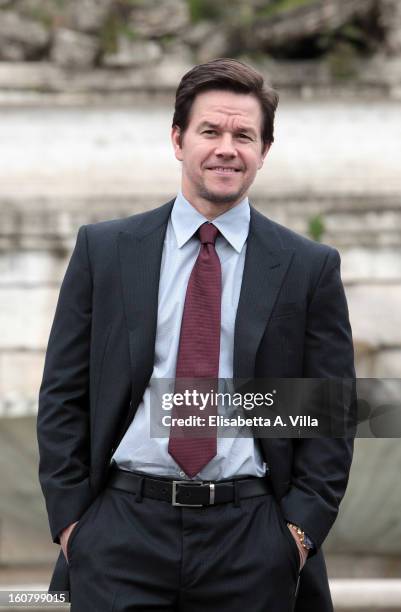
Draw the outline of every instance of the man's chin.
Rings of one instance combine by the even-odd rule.
[[[222,205],[233,204],[239,202],[244,196],[244,191],[226,192],[220,192],[212,190],[203,189],[199,194],[203,199],[213,204],[218,205]]]

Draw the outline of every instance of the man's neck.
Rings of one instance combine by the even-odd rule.
[[[219,203],[219,204],[206,200],[202,198],[196,198],[188,197],[182,189],[183,196],[192,207],[196,209],[199,213],[210,221],[211,221],[238,205],[247,195],[244,195],[238,199],[233,202],[225,203]]]

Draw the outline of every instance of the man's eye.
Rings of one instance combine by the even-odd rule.
[[[252,140],[250,136],[246,134],[242,133],[241,132],[238,136],[239,138],[248,140]]]
[[[217,133],[216,130],[208,129],[210,130],[205,130],[201,133],[206,134],[215,134]]]

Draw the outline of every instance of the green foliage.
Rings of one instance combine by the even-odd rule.
[[[238,15],[236,15],[236,22],[241,26],[245,28],[252,26],[255,18],[255,11],[253,7],[246,3],[239,6]]]
[[[124,9],[129,9],[133,7],[142,6],[146,5],[147,4],[147,0],[114,0],[115,3],[117,7]]]
[[[363,30],[358,24],[348,23],[337,29],[332,31],[324,31],[319,34],[317,40],[317,45],[322,53],[327,53],[336,48],[341,43],[347,43],[348,47],[352,47],[361,52],[366,52],[370,47],[372,43],[369,33]]]
[[[56,9],[61,10],[65,8],[67,4],[67,0],[52,0],[52,2]]]
[[[148,1],[149,0],[125,0],[125,2],[131,6],[143,6],[149,4]]]
[[[100,47],[103,53],[113,53],[117,52],[118,44],[118,34],[120,23],[118,18],[116,14],[111,13],[105,21],[101,29],[99,34],[100,40]]]
[[[118,31],[118,34],[131,40],[136,40],[138,39],[138,35],[136,31],[130,26],[126,24],[121,24]]]
[[[188,5],[190,14],[191,22],[196,23],[202,20],[209,20],[218,19],[223,16],[225,7],[225,3],[220,0],[220,2],[217,0],[187,0]]]
[[[267,5],[258,11],[258,14],[261,16],[271,17],[285,13],[303,6],[311,5],[316,3],[316,0],[271,0]]]
[[[366,34],[361,28],[361,27],[355,24],[346,24],[341,28],[340,33],[342,37],[350,42],[354,43],[356,45],[366,45]]]
[[[50,29],[53,25],[54,17],[45,9],[41,7],[37,6],[38,7],[31,7],[29,11],[27,11],[27,16],[41,23],[46,29]]]
[[[266,60],[271,59],[271,55],[266,52],[262,50],[258,49],[259,50],[249,50],[244,53],[243,50],[240,50],[236,53],[231,55],[239,60],[245,63],[263,64]]]
[[[318,214],[308,219],[308,234],[314,241],[320,242],[323,235],[325,231],[325,227],[323,218],[321,214]]]
[[[39,22],[48,29],[54,26],[56,27],[64,24],[65,20],[65,10],[67,5],[66,0],[47,0],[47,2],[33,2],[21,5],[20,12],[23,15]]]
[[[333,77],[338,80],[347,80],[356,77],[357,73],[356,61],[358,57],[355,47],[350,43],[345,41],[337,44],[333,50],[327,55],[327,59],[330,72]]]
[[[125,37],[131,40],[136,40],[138,36],[134,29],[127,24],[123,17],[115,13],[111,13],[104,23],[99,33],[100,39],[100,47],[103,53],[116,53],[118,49],[118,40],[120,36]]]
[[[172,43],[177,41],[177,36],[173,34],[164,34],[164,35],[158,38],[158,40],[162,45],[166,45],[167,46]]]

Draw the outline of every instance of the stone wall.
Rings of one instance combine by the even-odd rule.
[[[197,63],[223,56],[242,58],[260,67],[274,84],[293,89],[339,85],[391,92],[398,97],[401,85],[401,48],[400,3],[396,0],[234,0],[218,2],[207,0],[43,0],[3,0],[0,4],[0,88],[13,89],[19,81],[24,90],[29,89],[32,77],[25,77],[33,70],[32,90],[37,91],[68,91],[71,86],[87,91],[114,90],[166,87],[174,89],[178,72]],[[24,78],[18,79],[21,64],[31,64]]]

